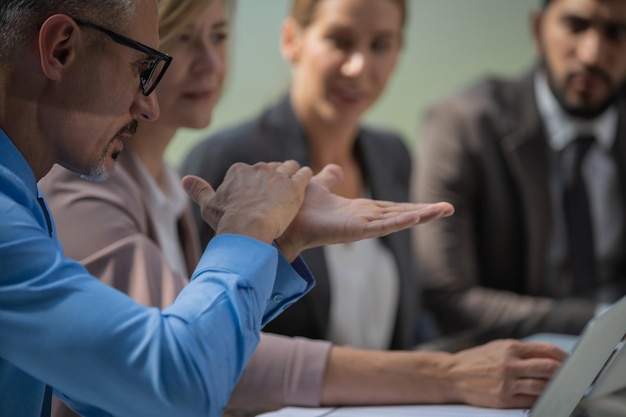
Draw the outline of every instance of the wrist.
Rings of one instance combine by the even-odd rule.
[[[276,246],[288,262],[291,263],[298,257],[302,250],[298,248],[288,239],[283,237],[284,235],[275,239]]]
[[[433,379],[440,385],[441,401],[443,403],[465,403],[466,400],[462,394],[463,389],[460,376],[457,372],[457,370],[462,359],[456,354],[441,352],[441,355],[436,363],[437,365],[434,371],[435,374]]]
[[[257,218],[253,215],[242,216],[235,213],[232,215],[224,215],[220,221],[216,228],[216,235],[223,234],[236,234],[252,238],[268,244],[271,244],[274,239],[275,235],[272,230],[270,230],[261,218]]]

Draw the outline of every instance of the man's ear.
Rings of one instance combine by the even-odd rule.
[[[57,14],[48,18],[41,27],[39,34],[39,49],[41,65],[43,73],[50,79],[57,80],[61,78],[65,69],[72,63],[76,56],[76,43],[79,36],[80,29],[73,19],[66,15],[61,14]]]
[[[543,11],[535,10],[531,12],[530,19],[531,31],[533,43],[536,54],[541,55],[542,53],[542,29]]]
[[[288,62],[293,63],[297,62],[300,54],[301,44],[301,30],[299,25],[293,18],[289,17],[283,22],[281,30],[280,44],[282,57]]]

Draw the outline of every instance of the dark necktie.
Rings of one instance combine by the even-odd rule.
[[[561,160],[561,165],[563,172],[563,200],[568,248],[568,265],[573,281],[573,295],[591,296],[590,291],[595,287],[596,265],[592,225],[586,187],[584,182],[581,168],[585,155],[595,140],[593,136],[587,135],[579,137],[564,149]]]

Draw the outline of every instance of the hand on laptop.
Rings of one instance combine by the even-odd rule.
[[[531,343],[514,340],[499,340],[474,348],[458,352],[451,357],[452,362],[447,370],[450,385],[453,389],[451,400],[479,406],[501,408],[530,408],[544,389],[550,379],[566,357],[567,352],[549,343]]]

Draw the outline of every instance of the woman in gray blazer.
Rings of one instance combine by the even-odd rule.
[[[411,160],[405,143],[397,134],[361,125],[361,117],[381,95],[394,70],[401,51],[406,7],[405,1],[369,2],[358,10],[348,2],[295,1],[281,32],[281,52],[292,67],[292,82],[288,94],[251,121],[205,140],[192,150],[181,168],[183,172],[200,176],[217,188],[228,169],[235,162],[283,161],[293,159],[318,171],[329,162],[343,167],[344,178],[332,191],[349,198],[366,197],[395,201],[408,201]],[[353,244],[333,245],[304,251],[303,256],[316,278],[318,284],[307,296],[267,326],[264,330],[287,335],[324,339],[361,348],[388,349],[406,349],[434,335],[433,327],[424,326],[426,314],[421,308],[420,296],[412,254],[411,231],[406,231]],[[211,235],[211,230],[196,212],[197,225],[206,245]]]

